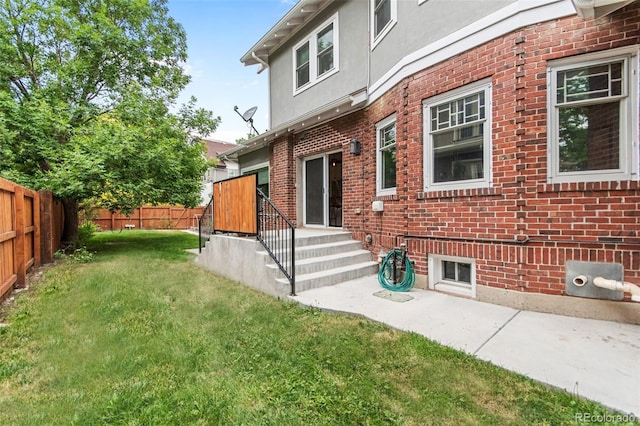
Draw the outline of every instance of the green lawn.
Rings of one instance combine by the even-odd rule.
[[[575,424],[575,413],[608,414],[601,406],[546,387],[413,334],[402,332],[359,317],[328,313],[265,296],[199,268],[183,249],[197,247],[197,237],[185,233],[129,231],[120,233],[104,232],[93,237],[89,250],[96,252],[93,263],[65,262],[46,270],[45,275],[3,312],[4,327],[0,328],[0,425],[25,424],[99,424],[344,425]]]

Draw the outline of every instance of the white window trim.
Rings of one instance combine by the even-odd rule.
[[[393,114],[376,124],[376,196],[396,195],[397,181],[398,174],[397,173],[397,127],[396,114]],[[382,160],[381,149],[380,130],[392,123],[395,123],[396,127],[396,187],[382,189]]]
[[[244,175],[245,173],[257,170],[264,168],[269,168],[271,163],[267,162],[263,162],[251,166],[245,167],[242,168],[240,172],[241,175]]]
[[[397,0],[390,0],[391,8],[391,18],[390,20],[379,34],[375,35],[375,0],[370,0],[370,23],[371,45],[372,52],[375,48],[381,41],[391,30],[397,22]]]
[[[548,142],[547,157],[547,179],[549,183],[594,182],[628,180],[637,180],[639,168],[638,141],[638,69],[639,45],[620,48],[551,61],[547,69],[547,107],[548,114],[547,137]],[[624,67],[623,71],[626,82],[623,92],[625,94],[621,100],[620,123],[620,140],[619,155],[621,168],[616,170],[595,170],[576,172],[559,172],[559,155],[558,142],[559,123],[556,104],[557,82],[556,71],[615,61],[624,60]]]
[[[453,190],[490,187],[492,180],[492,90],[491,78],[489,78],[453,90],[423,101],[423,120],[424,136],[423,151],[424,170],[423,175],[424,191]],[[431,107],[482,91],[483,89],[485,93],[485,114],[483,142],[483,178],[450,182],[434,183],[432,174],[433,165],[430,111]]]
[[[476,268],[475,259],[459,257],[429,254],[428,259],[428,264],[429,272],[428,277],[430,289],[454,294],[467,297],[476,298]],[[449,261],[459,263],[466,263],[471,265],[471,283],[469,284],[442,279],[442,261]]]
[[[339,29],[338,12],[320,25],[307,37],[295,45],[292,50],[292,64],[293,96],[301,93],[339,71]],[[334,64],[333,68],[318,76],[317,73],[317,35],[330,24],[333,24],[333,54]],[[309,43],[309,81],[300,87],[296,87],[297,83],[296,72],[297,65],[296,60],[297,56],[296,51],[307,42]]]

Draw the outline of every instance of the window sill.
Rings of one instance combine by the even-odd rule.
[[[636,190],[640,190],[640,181],[634,180],[623,180],[619,181],[582,182],[551,183],[538,184],[537,189],[537,193],[566,192],[597,191]]]
[[[398,201],[399,199],[398,195],[394,192],[392,193],[379,193],[374,197],[373,201]]]
[[[499,188],[494,188],[490,187],[488,188],[480,188],[458,189],[447,190],[425,191],[419,192],[415,195],[417,200],[425,200],[445,198],[464,197],[477,197],[498,196],[502,194],[502,190]]]
[[[473,288],[471,285],[455,284],[457,283],[447,282],[441,281],[434,284],[434,290],[465,297],[475,298],[475,293]]]

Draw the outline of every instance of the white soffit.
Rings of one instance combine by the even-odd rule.
[[[571,0],[578,14],[584,19],[600,18],[609,14],[635,1],[636,0]]]

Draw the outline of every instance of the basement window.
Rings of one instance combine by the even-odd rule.
[[[429,287],[432,289],[449,293],[475,298],[476,294],[475,265],[475,260],[470,258],[466,258],[435,255],[429,255]]]

